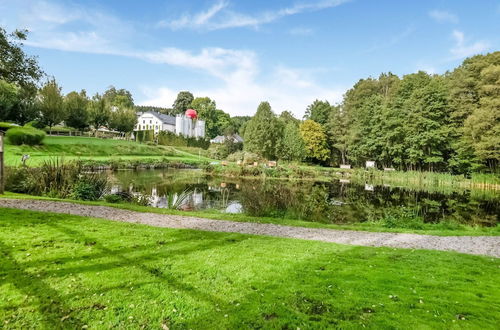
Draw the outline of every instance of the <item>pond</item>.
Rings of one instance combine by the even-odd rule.
[[[368,221],[399,219],[413,219],[417,217],[426,222],[454,221],[471,225],[490,226],[497,225],[500,211],[500,194],[496,191],[461,190],[441,191],[417,190],[385,185],[358,184],[344,180],[333,180],[329,182],[236,179],[206,176],[201,170],[168,170],[121,171],[109,173],[113,193],[124,192],[148,197],[151,206],[163,208],[173,208],[181,210],[205,210],[209,209],[232,213],[242,213],[253,216],[297,219],[325,223],[343,224]]]

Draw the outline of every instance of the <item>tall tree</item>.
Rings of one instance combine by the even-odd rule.
[[[5,80],[0,80],[0,120],[5,120],[10,117],[11,111],[17,104],[19,101],[19,88],[15,84],[6,82]]]
[[[133,108],[128,108],[122,107],[110,113],[109,124],[110,128],[125,134],[133,131],[134,127],[137,123],[137,116]]]
[[[339,160],[340,164],[347,164],[347,151],[348,129],[347,114],[343,111],[341,106],[332,107],[327,127],[327,134],[329,138],[330,144],[334,158]]]
[[[324,162],[328,161],[330,152],[329,151],[327,141],[327,136],[321,124],[318,123],[312,120],[305,120],[300,126],[300,133],[304,141],[305,147],[306,155],[310,160],[315,161]]]
[[[276,148],[282,133],[282,126],[272,111],[270,104],[267,102],[261,102],[256,113],[250,121],[249,121],[245,130],[244,141],[244,149],[247,151],[256,153],[268,159],[274,159],[276,156]]]
[[[225,134],[225,130],[230,126],[230,115],[221,110],[216,109],[216,105],[215,101],[207,97],[198,97],[193,100],[190,107],[194,109],[198,112],[198,117],[205,121],[205,128],[206,134],[209,138],[213,138],[219,135]]]
[[[46,82],[39,91],[38,96],[38,107],[40,111],[41,115],[42,122],[49,127],[51,133],[51,131],[53,126],[62,122],[65,118],[65,112],[63,104],[63,97],[61,93],[61,88],[54,79],[51,79]]]
[[[124,89],[119,89],[117,90],[114,86],[110,86],[103,95],[103,97],[110,107],[123,108],[134,108],[134,101],[132,95],[128,90]]]
[[[66,114],[65,124],[70,127],[80,130],[83,130],[89,126],[89,116],[87,107],[89,101],[85,90],[83,90],[79,93],[74,91],[67,94],[64,99],[64,106]]]
[[[306,153],[306,147],[303,139],[300,133],[299,128],[299,123],[289,120],[285,124],[283,131],[283,136],[280,140],[278,145],[277,154],[280,159],[295,161],[301,161],[305,159]]]
[[[329,102],[325,101],[315,100],[312,104],[307,107],[305,112],[304,119],[308,119],[313,120],[318,123],[322,125],[326,125],[331,111],[331,106]]]
[[[192,93],[188,91],[183,91],[179,92],[176,99],[173,104],[173,115],[182,114],[184,114],[186,110],[190,108],[192,101],[193,103],[194,98]]]
[[[107,125],[109,121],[110,113],[110,109],[107,103],[103,97],[97,93],[92,98],[92,100],[88,104],[89,123],[93,126],[95,136],[97,136],[98,129],[102,126]]]
[[[43,73],[38,64],[36,57],[30,56],[25,53],[22,48],[23,44],[27,37],[27,30],[16,30],[9,34],[2,28],[0,26],[0,79],[7,81],[9,83],[14,83],[23,89],[25,89],[29,95],[33,96],[36,94],[38,81],[42,78]]]

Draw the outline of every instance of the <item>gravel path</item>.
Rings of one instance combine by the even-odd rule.
[[[5,199],[1,198],[0,203],[1,207],[61,213],[107,219],[125,222],[145,224],[160,227],[192,229],[207,231],[226,232],[293,238],[363,246],[378,246],[400,248],[440,250],[447,251],[455,251],[463,253],[500,257],[500,237],[496,236],[438,236],[398,233],[386,233],[307,228],[280,225],[205,219],[195,217],[138,212],[102,206],[85,205],[63,202],[36,200],[27,200]]]

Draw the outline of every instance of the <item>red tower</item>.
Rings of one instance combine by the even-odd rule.
[[[187,109],[185,113],[186,117],[187,117],[191,119],[197,119],[197,114],[196,110],[192,109]]]

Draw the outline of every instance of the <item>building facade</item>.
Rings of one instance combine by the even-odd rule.
[[[189,118],[184,115],[171,116],[152,111],[144,112],[137,113],[137,123],[133,131],[148,130],[153,130],[156,135],[161,131],[165,131],[188,137],[205,138],[205,121],[201,120],[196,120]]]

